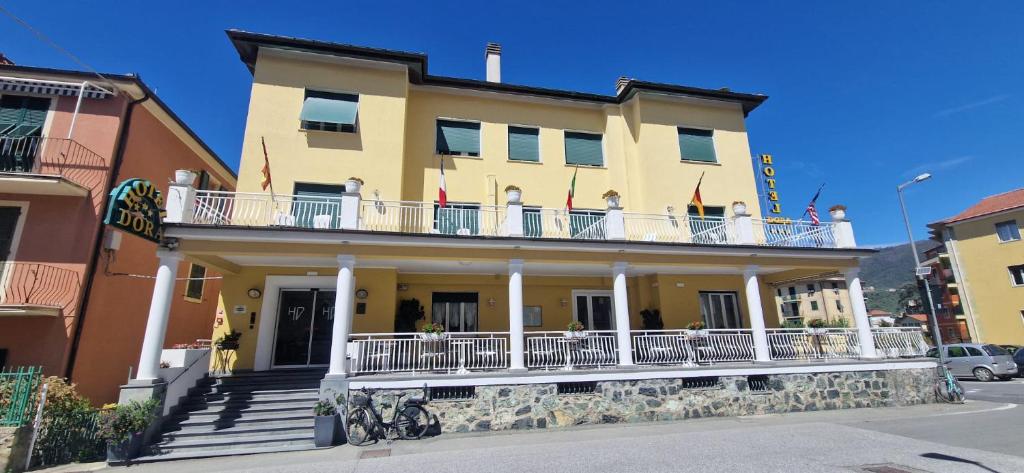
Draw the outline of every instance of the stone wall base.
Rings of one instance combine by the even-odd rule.
[[[459,400],[432,399],[426,408],[438,419],[441,432],[499,431],[512,429],[557,428],[587,424],[680,420],[692,418],[719,417],[853,408],[906,406],[934,402],[935,369],[926,368],[766,375],[758,376],[723,376],[711,378],[667,378],[619,381],[596,381],[592,393],[559,394],[559,384],[553,383],[475,386],[473,397]],[[388,408],[394,394],[404,392],[412,396],[422,395],[422,390],[402,389],[382,389],[374,396],[375,404]],[[562,389],[577,392],[591,388],[585,383],[568,383]]]

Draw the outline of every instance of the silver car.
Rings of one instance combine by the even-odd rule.
[[[1017,366],[1009,352],[1000,346],[989,344],[960,343],[945,345],[947,367],[955,377],[972,377],[980,381],[991,381],[997,377],[1004,380],[1011,379],[1017,372]],[[927,352],[927,356],[937,357],[937,350],[933,348]]]

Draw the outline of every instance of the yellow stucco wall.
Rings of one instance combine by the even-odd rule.
[[[975,320],[977,339],[986,343],[1007,344],[1024,344],[1024,286],[1013,286],[1007,266],[1024,264],[1024,241],[1000,242],[995,232],[995,223],[1016,219],[1019,229],[1024,220],[1024,209],[955,224],[953,228],[961,272],[965,280],[960,290],[970,298],[971,312]]]

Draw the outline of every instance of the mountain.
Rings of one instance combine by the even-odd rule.
[[[878,253],[862,260],[860,265],[862,284],[865,288],[873,287],[874,291],[870,292],[866,291],[868,309],[880,309],[895,313],[901,312],[902,301],[900,295],[900,288],[906,285],[916,287],[914,271],[914,262],[909,243],[893,246],[878,248]],[[941,245],[933,240],[922,240],[915,243],[923,261],[923,252]]]

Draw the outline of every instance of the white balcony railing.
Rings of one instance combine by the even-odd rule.
[[[811,222],[799,221],[794,221],[790,223],[775,223],[760,219],[752,219],[755,239],[758,244],[768,246],[803,247],[831,248],[836,247],[836,238],[833,223],[823,222],[816,225]]]
[[[352,335],[349,350],[353,373],[431,372],[452,373],[506,369],[508,365],[508,332],[463,332],[446,334],[441,340],[426,340],[423,335],[414,333],[377,333]]]
[[[735,243],[737,239],[732,220],[721,217],[707,217],[703,218],[687,216],[678,216],[663,214],[623,213],[627,240],[640,241],[678,243],[723,244]]]
[[[527,368],[538,369],[557,369],[570,370],[580,367],[593,367],[612,366],[618,364],[616,331],[585,331],[586,336],[581,338],[566,338],[564,332],[545,331],[543,332],[529,332],[525,333],[526,347],[525,355]]]
[[[634,358],[635,364],[676,364],[689,366],[727,362],[749,362],[754,360],[754,350],[752,334],[749,329],[693,330],[650,330],[632,331]]]
[[[506,208],[499,206],[452,204],[442,208],[431,202],[391,201],[363,201],[361,205],[360,226],[361,230],[407,233],[425,233],[470,236],[501,236],[507,234],[504,225]]]
[[[259,227],[291,227],[325,229],[340,229],[341,198],[316,197],[254,193],[242,193],[215,191],[197,191],[192,223],[211,225]]]
[[[872,332],[877,354],[882,357],[887,358],[918,357],[924,356],[929,347],[924,338],[923,331],[918,328],[874,328]]]
[[[856,329],[768,329],[767,334],[770,350],[770,355],[773,360],[804,360],[835,359],[840,358],[851,359],[860,357],[859,337]]]

